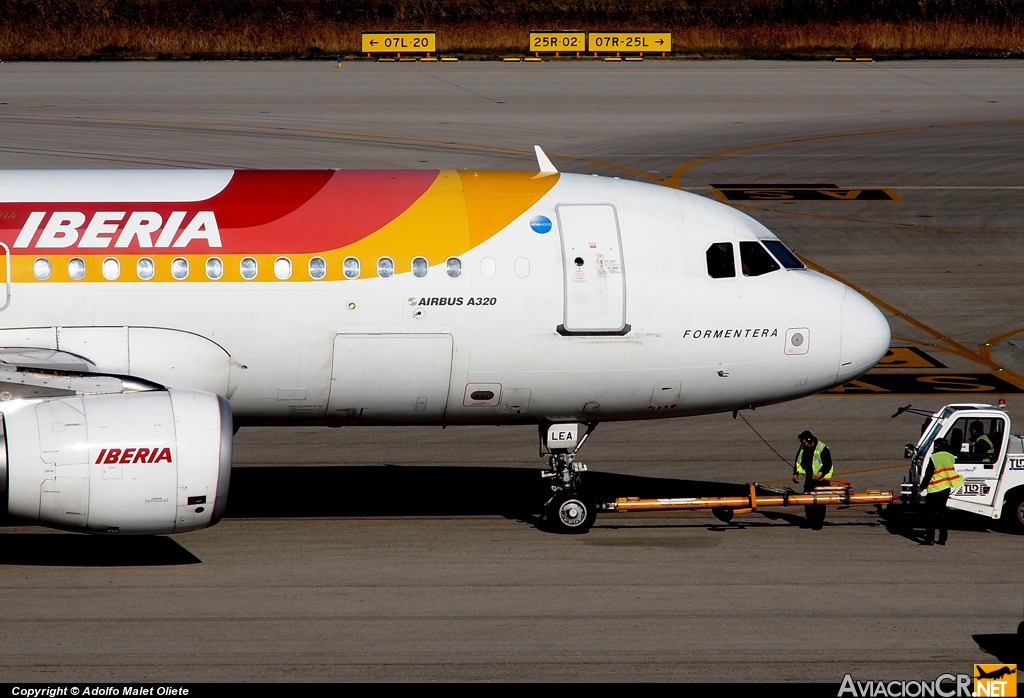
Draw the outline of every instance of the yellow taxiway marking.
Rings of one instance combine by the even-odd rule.
[[[991,338],[981,345],[978,350],[978,353],[990,360],[991,346],[1011,337],[1024,333],[1024,328],[1020,328],[1007,332],[1006,332]]]
[[[912,346],[910,347],[891,347],[887,355],[875,365],[875,369],[937,369],[948,368],[936,359],[925,352],[920,347]]]

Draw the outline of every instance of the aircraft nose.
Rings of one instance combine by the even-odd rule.
[[[841,308],[841,337],[840,364],[836,383],[842,383],[857,378],[875,365],[888,352],[891,336],[891,332],[887,321],[878,308],[864,297],[851,289],[847,289]]]

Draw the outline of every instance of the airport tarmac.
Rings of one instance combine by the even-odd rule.
[[[1020,575],[1023,540],[966,520],[946,547],[925,548],[887,528],[870,506],[832,512],[823,532],[799,529],[800,511],[746,515],[729,527],[704,514],[602,515],[589,535],[561,537],[539,531],[531,508],[540,482],[535,429],[527,427],[241,429],[228,519],[208,531],[150,540],[109,540],[8,525],[0,536],[0,681],[408,680],[412,679],[798,681],[933,679],[941,673],[969,673],[974,662],[1015,660],[1024,584]],[[616,64],[566,61],[535,64],[222,63],[0,64],[0,157],[5,168],[134,167],[425,167],[534,169],[532,146],[539,142],[561,169],[656,182],[732,202],[773,230],[812,265],[868,293],[888,315],[897,351],[887,365],[838,392],[742,413],[600,426],[580,455],[601,491],[621,496],[711,491],[750,481],[786,482],[798,432],[809,427],[831,446],[839,472],[858,488],[896,488],[905,472],[901,447],[918,435],[919,417],[889,418],[899,405],[935,408],[949,402],[1006,400],[1011,416],[1024,418],[1024,337],[1020,261],[1024,254],[1024,103],[1021,61],[901,62],[871,64],[652,61]]]

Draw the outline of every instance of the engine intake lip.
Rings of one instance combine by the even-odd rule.
[[[233,418],[229,402],[222,396],[218,396],[221,421],[221,438],[219,472],[215,499],[210,522],[211,526],[219,522],[226,511],[230,481],[232,461],[233,429]]]

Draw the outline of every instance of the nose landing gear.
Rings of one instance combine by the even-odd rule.
[[[540,424],[541,455],[548,454],[548,468],[541,471],[541,476],[551,480],[552,497],[544,504],[545,517],[548,528],[554,532],[566,534],[580,534],[588,532],[596,519],[597,509],[595,501],[584,493],[581,482],[582,474],[588,467],[584,464],[574,462],[576,454],[596,427],[596,422],[586,423],[583,436],[579,437],[580,424]]]

